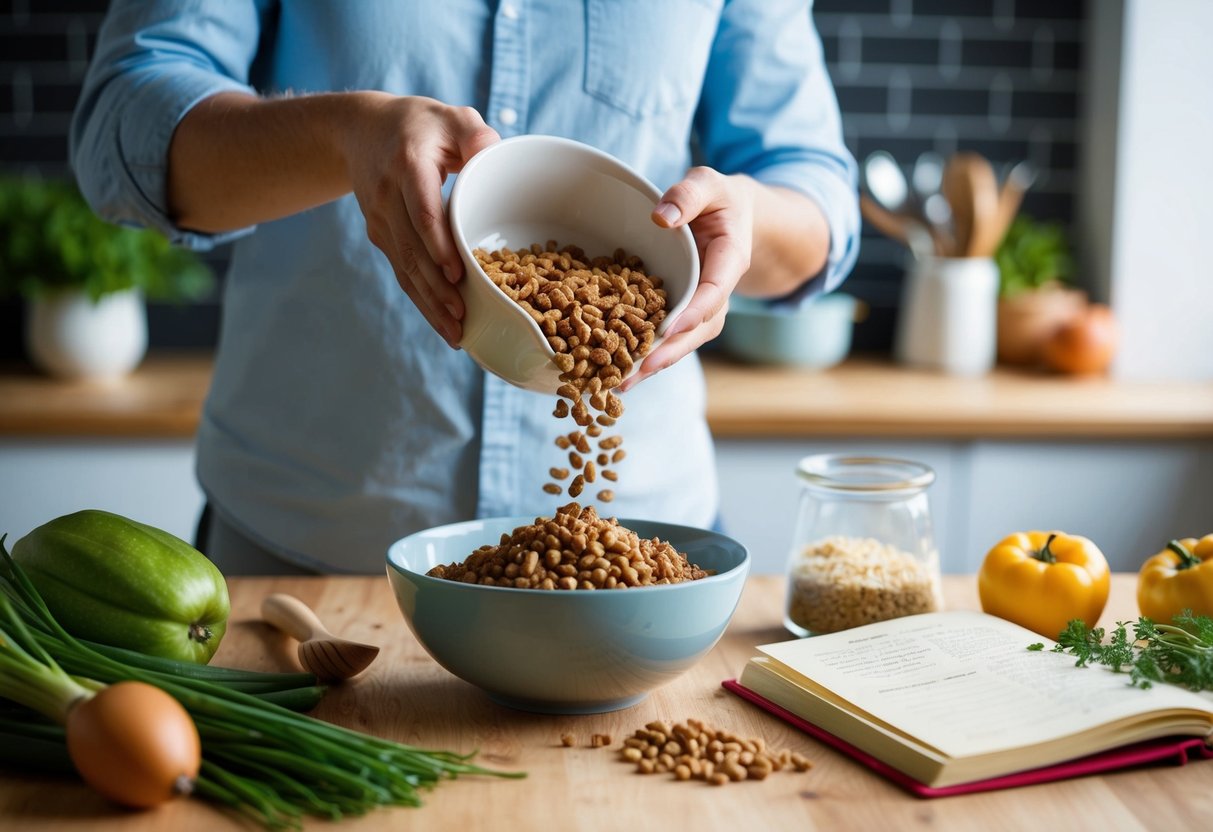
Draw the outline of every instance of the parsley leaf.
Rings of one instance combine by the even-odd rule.
[[[1132,624],[1133,635],[1131,640],[1128,635],[1129,622],[1118,622],[1106,644],[1104,628],[1088,628],[1083,621],[1074,618],[1060,634],[1052,651],[1074,655],[1078,668],[1099,663],[1118,673],[1128,672],[1130,684],[1145,689],[1156,683],[1174,684],[1196,691],[1213,689],[1213,619],[1186,610],[1174,618],[1174,624],[1158,624],[1147,618],[1140,618]],[[1029,650],[1043,650],[1043,644],[1028,645]]]

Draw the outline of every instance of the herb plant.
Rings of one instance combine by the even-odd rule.
[[[1051,652],[1068,653],[1077,658],[1076,666],[1081,667],[1096,664],[1108,666],[1115,672],[1129,672],[1131,684],[1146,689],[1159,682],[1174,684],[1196,691],[1213,690],[1213,619],[1186,610],[1174,618],[1174,624],[1158,624],[1144,617],[1132,624],[1133,638],[1127,636],[1127,622],[1119,622],[1106,643],[1104,628],[1089,628],[1079,619],[1072,620],[1061,634]],[[1028,646],[1028,650],[1044,650],[1042,642]]]
[[[151,300],[192,301],[208,294],[213,282],[211,271],[192,253],[172,246],[165,237],[157,232],[116,226],[97,218],[73,183],[0,176],[0,298],[15,296],[32,298],[61,289],[79,288],[95,301],[108,294],[137,287]]]
[[[994,256],[1000,272],[1000,296],[1006,297],[1056,284],[1067,284],[1072,276],[1073,266],[1067,234],[1061,224],[1040,222],[1021,214],[1013,223]]]

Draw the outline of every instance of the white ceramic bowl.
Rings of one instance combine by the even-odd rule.
[[[589,256],[609,255],[619,247],[642,258],[648,274],[663,278],[669,313],[657,330],[657,343],[675,317],[685,308],[699,280],[699,257],[689,228],[663,229],[651,221],[651,213],[662,193],[652,184],[613,156],[581,143],[552,136],[522,136],[504,140],[481,151],[467,163],[455,181],[448,206],[449,223],[467,272],[461,288],[465,306],[461,347],[484,369],[523,389],[554,394],[560,383],[557,368],[549,361],[554,354],[537,324],[487,277],[474,258],[473,249],[522,248],[549,240],[580,246]]]

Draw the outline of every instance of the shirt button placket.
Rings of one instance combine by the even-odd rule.
[[[526,132],[528,64],[526,0],[507,0],[501,4],[494,22],[493,51],[488,108],[489,123],[505,138]]]
[[[533,501],[530,495],[521,495],[523,461],[521,457],[521,430],[524,393],[486,371],[484,383],[484,409],[482,415],[482,439],[477,514],[481,517],[519,514],[521,506]],[[492,66],[490,73],[490,92],[486,114],[488,122],[504,139],[526,132],[528,99],[527,0],[504,0],[494,21]]]

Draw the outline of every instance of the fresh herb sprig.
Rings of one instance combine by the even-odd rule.
[[[1134,623],[1118,622],[1106,644],[1104,628],[1088,628],[1084,622],[1077,619],[1070,621],[1065,631],[1060,633],[1052,652],[1067,653],[1076,657],[1076,666],[1081,667],[1096,664],[1107,666],[1115,672],[1127,672],[1133,685],[1147,690],[1155,683],[1175,684],[1195,691],[1213,690],[1213,619],[1185,610],[1174,618],[1172,624],[1159,624],[1144,616]],[[1029,645],[1028,650],[1044,650],[1043,642]],[[1127,633],[1130,625],[1134,632],[1131,640]]]

